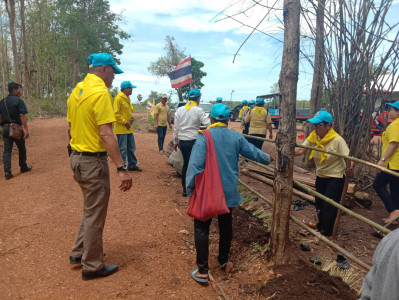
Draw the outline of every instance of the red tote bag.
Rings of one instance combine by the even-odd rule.
[[[192,217],[201,221],[206,221],[218,215],[230,213],[226,203],[221,180],[217,158],[212,137],[209,130],[203,130],[203,133],[206,139],[207,148],[205,166],[204,171],[195,176],[195,188],[190,198],[187,210],[187,214]]]

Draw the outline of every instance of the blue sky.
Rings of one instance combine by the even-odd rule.
[[[149,73],[147,69],[150,64],[165,54],[164,49],[166,35],[174,37],[180,49],[184,49],[185,53],[204,63],[205,67],[201,69],[208,74],[202,81],[205,85],[202,89],[202,101],[209,101],[214,100],[218,97],[228,100],[240,101],[244,99],[250,100],[259,95],[269,93],[272,85],[278,81],[280,72],[283,44],[261,33],[254,33],[241,49],[233,64],[233,57],[241,44],[252,30],[232,20],[214,22],[223,16],[216,17],[222,10],[232,5],[225,13],[231,14],[243,7],[247,7],[255,2],[248,0],[192,0],[188,1],[178,0],[110,0],[111,10],[116,13],[122,13],[124,20],[118,25],[132,36],[129,41],[124,41],[123,53],[119,58],[121,62],[121,68],[126,73],[115,76],[114,86],[120,86],[121,81],[130,80],[136,87],[131,98],[133,103],[137,102],[137,94],[142,94],[145,100],[152,90],[162,93],[168,93],[171,89],[169,78],[158,79]],[[304,59],[301,59],[297,96],[297,100],[308,100],[310,95],[312,76],[312,70]],[[281,10],[276,10],[263,21],[260,28],[270,33],[278,39],[282,40]],[[257,5],[256,10],[251,10],[237,18],[246,24],[253,25],[258,24],[268,10]],[[177,94],[171,97],[177,102]],[[262,1],[271,4],[276,1]],[[397,7],[399,1],[395,1]],[[283,1],[277,1],[281,5]]]

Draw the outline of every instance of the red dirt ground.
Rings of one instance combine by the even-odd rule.
[[[240,208],[234,211],[234,234],[231,257],[234,264],[232,273],[227,274],[219,269],[216,257],[218,245],[217,220],[212,223],[210,241],[210,267],[214,280],[209,286],[202,286],[190,279],[189,270],[195,267],[195,252],[193,240],[193,221],[185,212],[188,199],[181,197],[180,179],[165,157],[158,154],[156,135],[145,130],[144,115],[136,114],[142,130],[135,132],[138,163],[144,172],[133,174],[133,189],[125,193],[119,191],[117,175],[111,163],[111,178],[112,192],[104,234],[105,263],[119,263],[120,271],[110,277],[86,282],[82,281],[80,271],[71,270],[69,266],[69,254],[79,226],[82,208],[82,195],[78,186],[73,180],[66,148],[67,142],[67,125],[64,118],[46,119],[36,119],[29,123],[31,135],[27,141],[28,162],[35,167],[31,173],[19,174],[16,149],[13,158],[13,179],[7,181],[0,175],[0,262],[0,294],[7,299],[23,298],[36,299],[93,299],[116,298],[139,299],[191,299],[195,297],[206,299],[223,299],[222,292],[230,299],[281,299],[320,299],[321,294],[313,292],[318,289],[337,292],[329,297],[322,295],[326,299],[356,299],[356,293],[340,280],[320,273],[308,264],[308,254],[299,253],[298,247],[304,238],[297,234],[298,228],[291,226],[291,247],[293,267],[272,268],[268,265],[264,254],[270,230],[257,218]],[[357,243],[349,241],[359,238],[358,231],[344,225],[342,239],[349,250]],[[314,240],[311,254],[334,259],[336,253]],[[259,184],[254,179],[242,178],[268,197],[273,198],[271,187]],[[379,243],[369,238],[371,229],[364,226],[364,244]],[[363,259],[370,263],[373,250],[368,248]],[[302,212],[307,219],[313,211],[311,206]],[[344,216],[344,224],[353,224],[348,219]],[[231,127],[238,129],[238,123],[232,123]],[[291,289],[281,289],[287,283]],[[171,138],[171,131],[168,131],[167,141]],[[272,150],[266,143],[264,150]],[[262,250],[257,249],[257,245],[263,246]]]

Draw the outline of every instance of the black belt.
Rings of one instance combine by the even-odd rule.
[[[106,156],[107,154],[107,152],[80,152],[73,150],[72,153],[72,155],[90,156],[95,156],[99,157]]]

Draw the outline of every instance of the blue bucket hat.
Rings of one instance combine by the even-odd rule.
[[[106,65],[110,65],[114,68],[114,72],[115,74],[119,74],[124,73],[120,68],[118,68],[114,60],[110,54],[106,53],[93,53],[88,57],[88,61],[89,67],[90,68],[97,66]]]
[[[242,103],[243,105],[247,105],[248,103],[248,101],[247,100],[243,100]]]
[[[264,104],[265,102],[264,98],[257,98],[256,101],[257,104]]]
[[[216,100],[216,102],[222,102],[223,99],[221,97],[217,97]]]
[[[397,101],[393,103],[385,103],[388,105],[393,107],[397,109],[399,109],[399,101]]]
[[[255,100],[252,100],[248,103],[251,105],[255,104]]]
[[[121,84],[121,90],[125,89],[126,88],[133,88],[131,89],[136,88],[138,87],[134,85],[132,85],[130,81],[123,81]]]
[[[228,106],[222,103],[218,103],[214,105],[213,105],[211,110],[210,115],[213,119],[220,121],[224,121],[228,119],[230,115],[230,112]]]
[[[323,122],[331,123],[332,125],[333,121],[333,118],[331,114],[324,110],[321,110],[315,114],[313,118],[306,120],[309,122],[315,124]]]

